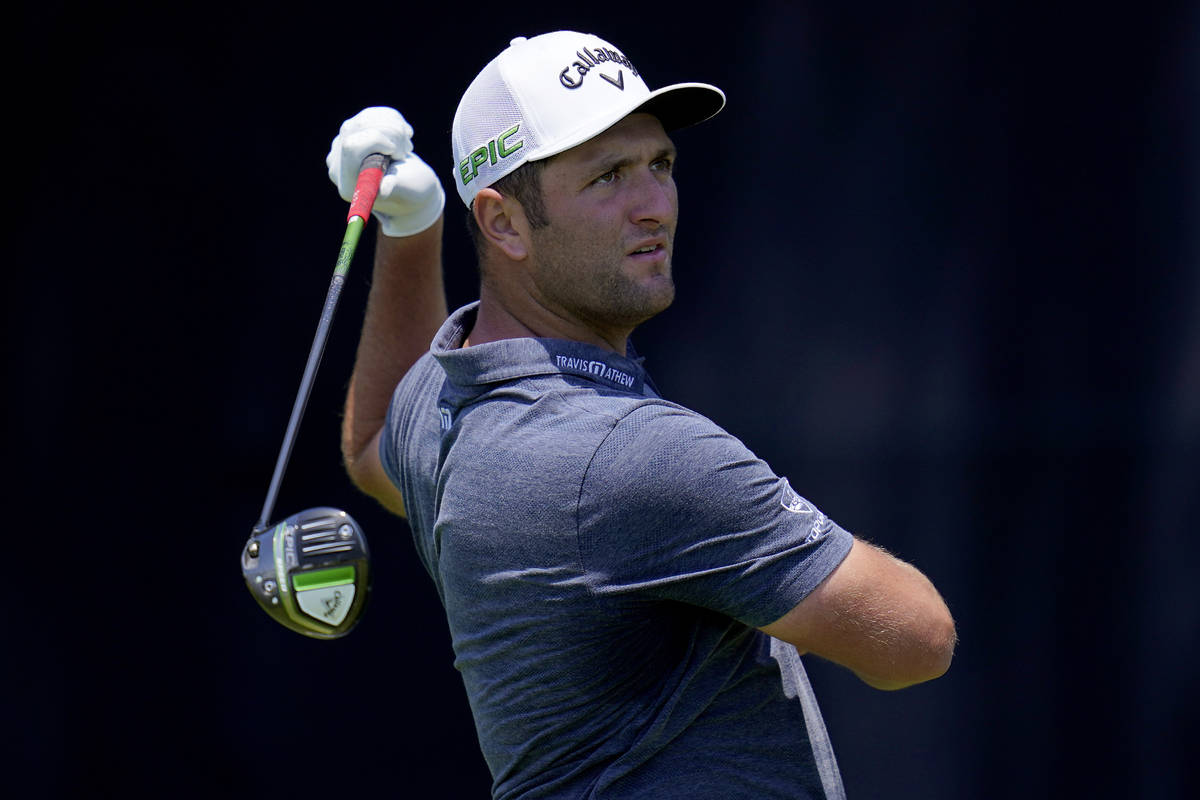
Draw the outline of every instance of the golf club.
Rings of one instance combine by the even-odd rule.
[[[343,510],[327,507],[312,508],[296,513],[273,525],[268,524],[325,347],[336,306],[355,251],[388,164],[388,157],[371,153],[362,162],[347,218],[347,226],[327,295],[261,514],[241,554],[241,567],[246,586],[262,608],[280,624],[303,635],[323,639],[339,638],[351,632],[363,613],[370,587],[369,551],[362,528]]]

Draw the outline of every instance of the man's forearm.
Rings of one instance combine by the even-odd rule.
[[[354,367],[346,402],[342,431],[342,455],[350,469],[383,424],[390,399],[395,387],[415,362],[426,352],[435,333],[447,315],[441,260],[442,222],[441,218],[428,229],[413,236],[398,238],[377,235],[372,281]]]

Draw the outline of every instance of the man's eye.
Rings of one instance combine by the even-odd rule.
[[[652,168],[657,171],[670,172],[673,170],[673,163],[671,159],[667,158],[663,158],[658,160],[652,164]]]
[[[593,182],[595,184],[601,185],[610,183],[614,181],[616,177],[616,170],[610,170],[597,177]]]

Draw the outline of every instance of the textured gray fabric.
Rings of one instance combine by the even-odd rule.
[[[416,547],[440,594],[496,798],[841,798],[844,794],[822,721],[797,652],[754,629],[781,617],[809,593],[849,552],[852,537],[797,494],[736,439],[700,415],[659,398],[633,352],[624,358],[577,342],[518,338],[461,349],[475,308],[458,310],[395,392],[380,450],[386,471],[403,493]]]

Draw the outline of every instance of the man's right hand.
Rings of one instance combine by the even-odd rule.
[[[326,161],[330,178],[345,201],[351,201],[362,159],[373,152],[390,157],[391,162],[383,177],[373,211],[383,234],[390,237],[412,236],[429,228],[440,218],[445,202],[444,190],[435,173],[412,149],[412,128],[396,110],[388,107],[368,107],[342,123],[339,134],[333,139]]]

